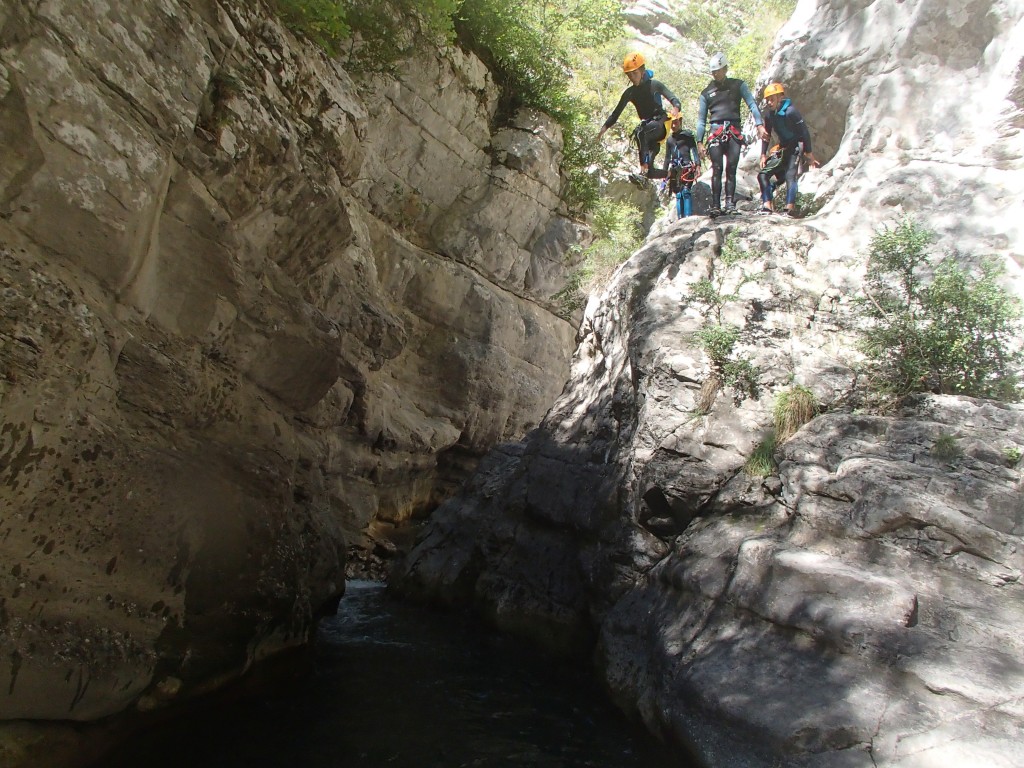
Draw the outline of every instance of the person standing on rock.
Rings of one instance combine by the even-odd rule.
[[[692,214],[692,186],[699,174],[700,158],[697,143],[693,132],[683,127],[681,115],[671,119],[670,132],[665,142],[666,154],[664,171],[668,178],[667,187],[669,191],[676,199],[676,210],[678,218],[685,218]]]
[[[784,85],[775,81],[765,88],[764,95],[768,105],[765,115],[765,135],[762,139],[760,163],[761,170],[757,177],[761,192],[762,212],[772,213],[775,187],[785,179],[786,185],[786,214],[795,217],[799,173],[802,159],[806,159],[811,167],[821,165],[812,153],[810,134],[803,117],[785,94]],[[772,152],[768,152],[769,138],[774,131],[780,143]]]
[[[723,214],[721,205],[723,162],[725,166],[725,213],[736,213],[735,196],[737,166],[744,141],[742,133],[740,116],[741,100],[746,103],[756,123],[759,137],[763,140],[767,137],[760,112],[747,84],[743,80],[727,77],[728,62],[724,53],[713,54],[709,62],[709,70],[713,79],[700,94],[698,102],[697,139],[702,157],[710,156],[712,168],[712,197],[709,215],[713,217]]]
[[[660,148],[660,142],[666,138],[665,122],[668,116],[662,100],[670,102],[672,116],[678,115],[681,105],[679,99],[660,81],[653,78],[653,72],[647,69],[644,56],[637,51],[626,56],[623,65],[623,70],[631,84],[622,94],[617,105],[598,133],[597,139],[601,140],[606,131],[616,123],[627,104],[633,103],[641,122],[632,134],[638,146],[640,174],[649,178],[656,176],[661,177],[661,173],[654,169],[653,161]]]

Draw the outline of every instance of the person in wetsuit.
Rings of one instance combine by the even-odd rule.
[[[617,122],[627,104],[632,103],[641,122],[633,134],[637,142],[641,175],[649,177],[662,174],[653,171],[653,161],[660,148],[660,143],[666,136],[665,120],[668,116],[663,105],[663,99],[671,103],[673,116],[678,115],[681,105],[679,100],[661,81],[654,79],[651,72],[646,69],[644,56],[635,51],[624,58],[623,70],[631,84],[622,94],[617,105],[598,133],[597,140],[601,139],[606,131]]]
[[[697,139],[702,156],[710,156],[712,167],[712,200],[708,215],[717,216],[724,212],[721,206],[723,161],[726,166],[725,193],[725,213],[735,213],[735,194],[737,166],[743,142],[740,114],[740,101],[745,101],[755,121],[760,138],[764,139],[766,135],[761,114],[747,84],[740,79],[727,77],[727,61],[724,53],[715,53],[709,61],[709,70],[713,78],[701,93],[698,102]],[[701,142],[705,141],[705,132],[707,148]]]
[[[681,165],[699,165],[700,161],[697,143],[693,132],[683,128],[681,115],[671,119],[671,132],[666,139],[666,156],[664,165],[667,173],[672,157],[678,152]]]
[[[683,128],[681,115],[670,120],[670,131],[666,141],[666,154],[663,171],[668,178],[667,186],[670,193],[677,196],[677,213],[680,218],[692,215],[692,186],[699,174],[700,158],[696,139],[692,131]]]
[[[796,215],[795,207],[797,196],[801,159],[805,158],[813,168],[820,164],[813,154],[810,134],[803,117],[789,99],[785,97],[785,90],[783,84],[775,82],[765,88],[764,95],[768,104],[764,117],[766,135],[762,140],[760,163],[761,170],[757,176],[762,198],[762,212],[772,212],[775,186],[784,179],[787,185],[786,194],[786,212],[791,216]],[[768,153],[769,138],[774,131],[780,143]]]

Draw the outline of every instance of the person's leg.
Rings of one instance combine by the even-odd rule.
[[[762,210],[772,211],[772,202],[773,186],[771,182],[771,176],[773,175],[771,171],[763,171],[757,174],[757,179],[761,194]]]
[[[646,163],[641,161],[641,172],[650,177],[662,175],[652,173],[655,168],[655,160],[660,150],[660,143],[666,136],[666,129],[664,123],[660,121],[647,121],[641,134],[641,140],[645,149]]]
[[[786,195],[786,209],[791,215],[795,213],[795,207],[798,191],[798,183],[800,159],[800,155],[796,152],[791,150],[787,150],[788,157],[784,157],[782,166],[785,168],[785,177],[787,186]]]
[[[722,144],[720,143],[711,146],[708,151],[713,173],[711,186],[712,190],[711,210],[720,212],[721,208],[722,178],[724,149]]]
[[[735,195],[737,167],[741,150],[740,142],[734,139],[730,139],[725,143],[726,151],[726,158],[727,164],[725,186],[725,196],[726,200],[725,205],[726,210],[735,210]]]

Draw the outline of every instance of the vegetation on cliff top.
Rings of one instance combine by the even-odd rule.
[[[488,64],[501,89],[503,113],[509,115],[520,107],[532,107],[554,116],[563,129],[565,159],[563,167],[568,176],[567,204],[580,211],[589,210],[598,200],[597,182],[586,170],[602,160],[602,149],[593,142],[593,116],[572,86],[574,66],[579,51],[599,45],[623,33],[624,25],[619,0],[523,0],[512,5],[504,0],[394,0],[372,5],[351,0],[272,0],[288,25],[314,39],[332,53],[347,55],[349,68],[385,69],[423,47],[456,42],[477,54]]]

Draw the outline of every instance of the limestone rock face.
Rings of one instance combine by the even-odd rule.
[[[587,307],[570,382],[538,430],[521,442],[497,447],[461,493],[438,510],[396,582],[406,593],[437,601],[472,605],[499,624],[565,650],[596,647],[599,668],[618,702],[658,732],[688,743],[710,766],[725,767],[1017,766],[1024,764],[1024,648],[1017,630],[1024,616],[1024,475],[1024,408],[962,398],[926,396],[884,416],[858,413],[855,395],[861,387],[853,300],[862,284],[864,247],[877,227],[910,213],[939,235],[940,247],[964,260],[993,254],[1007,263],[1011,283],[1022,283],[1020,81],[1024,12],[1019,3],[905,2],[802,2],[783,33],[766,79],[782,79],[811,126],[816,155],[827,164],[800,181],[826,203],[821,212],[800,222],[689,219],[656,223],[646,244]],[[822,412],[775,451],[778,468],[762,480],[744,469],[772,428],[775,397],[795,384],[812,390]],[[696,332],[708,321],[742,329],[721,382]]]
[[[840,0],[800,0],[793,17],[780,33],[765,79],[783,81],[811,127],[817,157],[828,161],[816,192],[827,201],[832,230],[845,229],[858,248],[870,227],[900,214],[927,211],[928,223],[964,252],[1002,254],[1024,266],[1024,222],[1019,214],[1024,191],[1024,70],[1022,46],[1024,9],[1018,4],[978,0],[968,3],[926,0],[844,2]]]
[[[857,384],[850,301],[859,277],[818,232],[798,223],[745,223],[712,227],[690,218],[655,237],[623,267],[606,293],[588,307],[569,385],[539,429],[522,442],[495,449],[461,493],[439,508],[396,582],[407,594],[446,603],[471,604],[498,624],[564,650],[597,646],[600,668],[617,700],[656,731],[681,739],[714,766],[921,766],[963,761],[973,765],[1019,765],[1024,687],[1024,648],[1016,630],[1024,616],[1024,488],[1019,457],[1024,445],[1024,408],[951,397],[927,397],[889,416],[855,415],[846,405]],[[772,428],[774,397],[794,383],[810,388],[826,413],[809,423],[777,451],[779,469],[765,479],[748,475],[744,464]],[[732,359],[746,361],[757,375],[709,387],[712,366],[693,335],[710,316],[743,328]],[[708,279],[728,300],[711,313],[696,286]]]
[[[399,75],[356,82],[337,64],[246,2],[16,2],[0,8],[0,331],[0,680],[0,720],[93,720],[133,707],[148,709],[233,678],[267,655],[306,642],[315,620],[342,593],[345,550],[372,521],[401,521],[438,503],[486,448],[535,426],[567,376],[574,328],[551,309],[570,267],[564,255],[584,234],[562,209],[561,132],[545,115],[526,112],[494,130],[497,92],[483,64],[456,51],[409,63]]]

